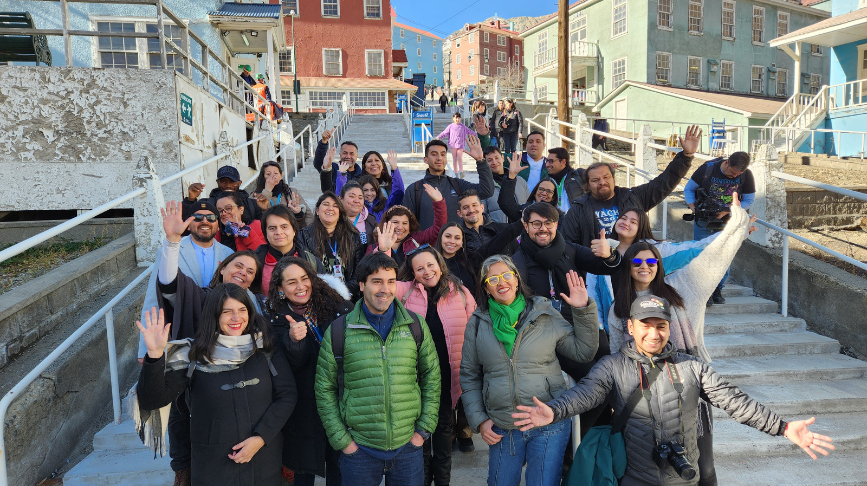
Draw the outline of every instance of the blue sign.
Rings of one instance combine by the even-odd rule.
[[[412,112],[412,124],[413,128],[412,133],[412,147],[414,152],[418,149],[432,137],[432,117],[433,111],[432,110],[420,110]],[[425,132],[424,127],[428,128]]]

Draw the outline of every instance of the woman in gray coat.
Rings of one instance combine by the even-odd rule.
[[[517,412],[517,404],[526,403],[537,395],[551,401],[565,391],[566,387],[556,352],[578,362],[588,362],[593,358],[598,346],[598,322],[595,303],[589,299],[583,281],[574,270],[567,274],[570,295],[561,294],[562,302],[571,306],[574,326],[569,324],[545,297],[534,297],[522,280],[512,260],[503,254],[485,259],[480,272],[481,290],[477,309],[472,315],[466,327],[460,374],[462,400],[469,425],[490,445],[488,486],[516,486],[520,483],[522,466],[527,463],[526,484],[538,486],[555,486],[560,484],[562,463],[571,428],[567,421],[523,433],[512,424],[512,413]]]

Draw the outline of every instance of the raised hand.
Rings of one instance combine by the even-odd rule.
[[[253,193],[250,197],[254,198],[258,207],[263,210],[267,210],[270,206],[270,202],[268,197],[260,193]]]
[[[397,242],[397,238],[395,235],[395,224],[388,220],[383,226],[381,231],[378,226],[375,230],[379,250],[386,253],[387,255],[391,255],[392,248]]]
[[[606,238],[606,232],[604,228],[600,230],[599,239],[595,239],[591,241],[591,250],[595,256],[606,259],[611,256],[611,248]]]
[[[480,429],[481,435],[484,441],[489,445],[494,445],[498,443],[502,439],[502,435],[500,435],[492,431],[493,423],[492,419],[488,419],[480,424]]]
[[[423,187],[426,193],[431,199],[432,201],[437,202],[443,200],[442,192],[437,188],[434,187],[429,184],[425,183]]]
[[[478,135],[483,136],[490,134],[490,129],[487,124],[487,121],[483,115],[475,115],[474,125],[475,129]]]
[[[826,436],[813,433],[806,427],[815,423],[815,417],[806,420],[789,422],[784,436],[800,447],[815,461],[817,458],[813,451],[818,452],[826,457],[829,453],[826,449],[834,450],[836,448],[831,444],[832,439]]]
[[[553,410],[543,402],[534,396],[533,399],[535,406],[530,406],[518,405],[517,409],[523,412],[513,413],[511,417],[522,420],[516,420],[515,425],[519,427],[521,431],[526,431],[536,427],[541,427],[549,424],[553,422],[554,416]]]
[[[482,149],[481,144],[477,136],[471,135],[467,135],[467,146],[468,150],[467,153],[475,160],[481,160],[485,157]]]
[[[530,167],[529,164],[525,165],[522,165],[522,154],[516,150],[512,155],[510,160],[509,171],[509,179],[515,179],[521,171]]]
[[[300,196],[297,190],[292,192],[292,196],[286,200],[287,205],[292,212],[296,214],[301,212],[302,210],[300,199]]]
[[[286,318],[290,325],[289,335],[290,339],[294,342],[299,342],[305,338],[307,334],[307,326],[305,322],[297,322],[290,316],[286,314]]]
[[[752,215],[750,219],[750,226],[748,232],[750,234],[758,230],[757,226],[755,226],[755,224],[758,219],[757,215]]]
[[[263,438],[255,435],[245,440],[240,443],[233,446],[233,453],[228,455],[230,459],[239,464],[249,462],[262,446],[266,445]]]
[[[265,189],[270,192],[280,183],[281,177],[279,173],[273,173],[268,177],[266,178],[265,183]]]
[[[176,201],[170,201],[166,203],[166,208],[161,210],[163,221],[163,228],[166,234],[166,239],[171,242],[179,242],[182,236],[194,218],[193,216],[189,217],[185,222],[182,218],[183,209],[182,204]]]
[[[197,200],[203,191],[205,186],[204,184],[196,182],[198,183],[192,183],[188,188],[188,198],[191,200]]]
[[[396,152],[393,150],[389,150],[387,154],[387,161],[392,171],[392,172],[398,169],[398,158]]]
[[[339,172],[343,173],[347,173],[352,169],[354,165],[354,161],[352,160],[340,160],[338,168]]]
[[[560,295],[564,302],[565,302],[574,308],[582,308],[588,305],[589,299],[587,290],[584,281],[574,270],[570,270],[566,276],[569,289],[569,295],[560,292]]]
[[[163,354],[169,338],[171,324],[165,324],[163,308],[158,311],[156,307],[152,307],[151,310],[145,313],[146,326],[142,325],[141,321],[136,321],[136,325],[140,331],[147,349],[148,356],[153,359],[159,359]]]
[[[702,134],[702,130],[696,125],[689,126],[684,137],[678,137],[682,148],[684,156],[692,157],[698,149]]]
[[[330,130],[324,130],[322,134],[321,142],[324,143],[328,143],[333,134],[336,129],[336,126],[334,129]]]
[[[332,166],[336,152],[336,147],[329,148],[323,161],[322,170],[325,171],[330,171],[332,168]]]

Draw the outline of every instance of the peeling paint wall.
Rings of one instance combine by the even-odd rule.
[[[5,188],[0,197],[0,211],[72,209],[91,209],[133,190],[132,178],[136,164],[141,156],[149,156],[161,177],[178,172],[180,158],[178,144],[178,111],[174,71],[13,66],[0,68],[0,136],[0,187]],[[167,198],[180,193],[180,185],[174,184],[165,187]],[[129,201],[120,207],[133,207]]]

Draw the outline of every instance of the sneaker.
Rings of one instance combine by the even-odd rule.
[[[459,446],[459,450],[463,453],[474,452],[475,448],[472,438],[458,438],[457,441]]]
[[[725,301],[726,302],[724,298],[721,294],[721,289],[717,287],[713,293],[711,298],[714,304],[725,304]]]

